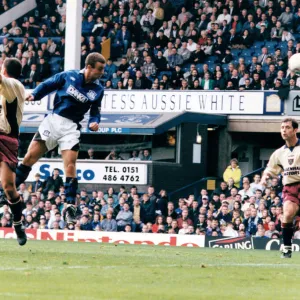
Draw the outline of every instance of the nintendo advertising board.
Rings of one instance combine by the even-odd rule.
[[[166,246],[174,246],[197,247],[204,247],[205,237],[197,235],[177,235],[163,234],[141,233],[108,232],[82,231],[52,230],[42,230],[26,229],[27,236],[29,240],[51,240],[56,241],[79,242],[89,242],[104,243],[125,244],[149,245]],[[0,238],[9,239],[16,238],[13,228],[0,228]]]
[[[45,240],[58,241],[75,242],[102,243],[127,244],[165,246],[169,246],[194,247],[199,248],[206,247],[213,248],[236,249],[244,251],[251,250],[273,250],[278,251],[283,249],[283,241],[279,239],[262,238],[252,237],[242,238],[244,237],[215,237],[200,235],[182,235],[150,233],[135,233],[113,232],[85,231],[53,230],[42,230],[26,229],[26,233],[29,240]],[[0,228],[0,238],[5,239],[16,239],[16,235],[13,228]],[[292,248],[294,252],[300,252],[300,240],[294,239],[293,241]]]

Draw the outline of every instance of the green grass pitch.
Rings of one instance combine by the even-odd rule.
[[[292,259],[280,260],[280,253],[276,251],[251,251],[199,248],[144,246],[89,243],[82,243],[39,241],[28,241],[27,245],[20,248],[15,240],[0,240],[0,299],[128,299],[132,300],[139,299],[184,299],[298,299],[300,282],[300,253],[294,253]]]

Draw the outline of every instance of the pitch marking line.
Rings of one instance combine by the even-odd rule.
[[[179,267],[189,267],[200,268],[203,264],[207,267],[255,267],[266,268],[264,267],[271,268],[299,268],[300,264],[285,264],[251,263],[218,263],[214,264],[208,263],[199,263],[199,265],[195,265],[191,266],[192,265],[178,264],[170,264],[150,265],[146,266],[152,268],[170,267],[168,268]],[[87,269],[91,268],[102,269],[122,269],[128,266],[117,265],[105,266],[93,265],[95,266],[74,266],[66,266],[60,267],[56,266],[34,267],[0,267],[0,271],[27,271],[29,270],[44,271],[56,269],[54,270],[78,269]]]

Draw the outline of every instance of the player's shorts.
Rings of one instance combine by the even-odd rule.
[[[6,162],[12,171],[15,172],[18,162],[18,157],[17,159],[18,153],[18,144],[19,146],[18,140],[16,137],[12,137],[4,134],[0,134],[0,161]]]
[[[56,114],[49,114],[42,122],[39,127],[38,132],[34,135],[34,140],[41,140],[45,141],[48,152],[58,146],[60,151],[66,150],[70,150],[79,151],[80,133],[80,129],[79,131],[78,125],[71,120]]]
[[[293,184],[287,185],[286,184],[283,188],[282,194],[283,202],[287,201],[288,200],[297,204],[298,205],[300,205],[300,183],[298,182]]]

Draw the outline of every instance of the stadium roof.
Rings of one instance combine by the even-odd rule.
[[[197,113],[181,112],[181,113],[145,114],[141,113],[137,114],[126,114],[122,113],[104,114],[101,115],[101,127],[98,132],[92,132],[87,129],[88,116],[87,114],[82,122],[82,132],[88,134],[134,134],[147,135],[160,134],[183,123],[193,123],[222,126],[227,124],[227,116],[221,115],[216,115]],[[33,113],[25,112],[24,115],[20,130],[21,133],[35,133],[41,121],[45,118],[46,114],[42,113]]]

